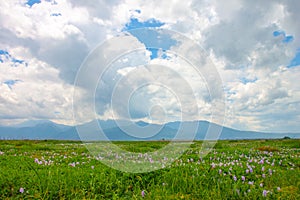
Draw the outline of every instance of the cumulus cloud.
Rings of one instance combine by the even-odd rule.
[[[47,63],[58,69],[60,77],[72,84],[77,71],[84,59],[88,54],[90,50],[96,46],[100,42],[106,39],[106,32],[105,27],[98,25],[93,16],[90,16],[88,7],[76,6],[66,0],[60,1],[43,1],[30,7],[25,4],[24,1],[4,1],[0,2],[1,10],[0,16],[2,27],[1,35],[5,36],[0,39],[2,44],[5,44],[1,48],[8,49],[16,45],[23,44],[31,53],[34,57]]]
[[[71,112],[72,93],[73,89],[72,85],[67,84],[59,78],[59,71],[46,63],[31,57],[31,60],[27,49],[21,47],[10,50],[9,57],[0,64],[0,109],[1,113],[0,117],[2,123],[9,123],[7,119],[17,119],[17,121],[31,119],[49,119],[58,121],[64,123],[70,123],[72,113]],[[22,62],[16,64],[16,58],[22,59]],[[21,56],[28,54],[26,57]]]
[[[45,1],[29,6],[25,1],[13,0],[0,2],[1,11],[0,16],[1,27],[0,32],[1,67],[0,86],[1,121],[7,123],[16,120],[28,118],[44,118],[60,120],[65,123],[70,120],[72,92],[75,88],[78,92],[75,103],[80,111],[80,121],[88,121],[95,116],[89,106],[96,99],[97,117],[110,118],[114,112],[118,118],[127,118],[126,103],[121,101],[122,95],[126,96],[135,86],[134,80],[140,82],[155,81],[160,78],[168,86],[177,86],[174,90],[182,97],[186,110],[189,119],[209,119],[213,108],[219,107],[221,96],[225,95],[227,112],[225,125],[241,129],[273,131],[299,131],[300,88],[297,83],[300,72],[298,66],[288,67],[300,46],[299,1],[292,0],[258,1],[237,0],[225,1],[190,0],[186,1],[129,1],[67,0]],[[181,114],[179,102],[170,91],[156,85],[146,86],[133,96],[129,104],[133,117],[145,120],[177,120]],[[123,33],[124,28],[130,23],[133,18],[143,23],[154,19],[162,23],[161,28],[177,31],[197,43],[198,47],[191,45],[187,42],[180,41],[180,37],[171,38],[178,42],[166,47],[171,49],[159,49],[155,57],[144,40],[131,33]],[[103,77],[99,79],[97,66],[87,71],[81,71],[84,75],[77,86],[73,86],[78,71],[84,60],[92,50],[113,36],[128,37],[127,42],[106,46],[93,61],[108,68]],[[179,53],[185,58],[196,61],[199,57],[197,47],[206,51],[205,56],[197,66],[204,66],[201,73],[207,75],[201,78],[188,63],[174,54]],[[118,83],[121,89],[116,109],[109,107],[112,94]],[[185,93],[188,88],[178,84],[183,79],[195,96],[198,112],[192,109],[195,105]],[[215,78],[217,74],[213,74],[205,64],[212,62],[223,82],[223,89]],[[161,73],[155,68],[151,70],[151,65],[167,67]],[[125,50],[136,47],[139,51],[129,53]],[[116,58],[111,64],[105,62],[106,58]],[[276,35],[276,30],[285,34]],[[89,85],[97,86],[95,95],[94,88]],[[210,90],[207,89],[207,84],[211,86]],[[126,53],[122,56],[117,56],[121,53]],[[170,118],[160,117],[160,114]]]

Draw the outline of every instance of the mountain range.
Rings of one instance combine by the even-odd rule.
[[[292,138],[300,138],[300,133],[270,133],[238,130],[226,127],[205,121],[201,121],[179,122],[180,121],[170,122],[162,125],[156,124],[152,124],[141,121],[132,123],[132,122],[124,120],[114,121],[116,120],[109,120],[105,121],[101,120],[96,120],[77,126],[70,126],[59,124],[46,120],[31,120],[23,123],[12,126],[0,126],[0,139],[12,139],[19,140],[23,139],[34,140],[43,140],[47,139],[60,140],[85,140],[89,141],[98,140],[127,141],[150,140],[170,140],[174,138],[177,140],[188,140],[219,139],[223,140],[228,139],[274,139],[287,137]],[[210,130],[208,134],[206,132]]]

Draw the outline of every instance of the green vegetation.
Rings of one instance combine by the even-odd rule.
[[[203,142],[194,142],[186,152],[170,166],[152,172],[135,174],[127,173],[112,169],[93,157],[81,142],[56,141],[0,141],[0,199],[300,199],[300,140],[290,140],[281,140],[219,141],[211,152],[205,158],[200,158],[199,153]],[[114,142],[120,147],[128,151],[141,153],[142,158],[148,152],[152,152],[168,144],[167,140],[162,142]],[[154,163],[163,162],[152,158]],[[124,159],[115,157],[115,162]]]

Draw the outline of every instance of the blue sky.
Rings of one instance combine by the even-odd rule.
[[[134,36],[141,42],[142,42],[151,53],[151,54],[150,58],[153,59],[158,58],[158,52],[160,48],[163,52],[164,51],[170,50],[170,47],[175,46],[177,42],[168,36],[169,35],[160,34],[157,28],[159,28],[166,24],[158,20],[154,19],[153,18],[145,21],[140,21],[136,18],[130,18],[130,22],[126,24],[123,30],[124,32],[128,32],[132,34]],[[144,28],[148,28],[152,30],[147,30],[143,31],[139,30]]]
[[[3,58],[1,57],[8,58],[9,57],[9,53],[8,52],[4,50],[0,50],[0,54],[1,58],[0,56],[0,62],[4,63],[3,62]]]
[[[0,125],[9,125],[32,119],[46,119],[65,124],[72,124],[72,92],[75,88],[74,83],[76,73],[90,52],[109,38],[127,34],[131,38],[127,45],[129,49],[134,45],[142,47],[143,51],[123,58],[115,63],[121,63],[117,71],[110,71],[117,77],[126,76],[133,69],[142,73],[139,78],[144,81],[155,80],[155,76],[150,77],[150,71],[143,68],[140,63],[166,65],[183,76],[195,91],[195,96],[201,113],[195,114],[191,108],[188,112],[190,120],[210,120],[207,116],[215,102],[209,99],[201,77],[194,73],[189,65],[175,56],[170,56],[169,51],[182,51],[187,57],[197,52],[177,39],[160,30],[175,31],[196,42],[207,54],[207,59],[202,62],[212,61],[222,80],[226,106],[226,126],[243,130],[300,132],[300,87],[298,83],[300,74],[300,28],[299,17],[300,1],[268,1],[260,2],[259,9],[257,3],[245,0],[227,1],[199,1],[195,0],[179,1],[160,1],[156,0],[146,1],[100,1],[93,0],[87,1],[67,0],[63,1],[45,0],[32,0],[24,1],[12,0],[0,2],[1,11],[0,16],[1,25],[0,34]],[[138,114],[142,106],[151,108],[153,102],[159,102],[169,115],[168,120],[178,119],[178,108],[172,95],[154,87],[143,89],[143,98],[135,100],[144,103],[133,108]],[[186,88],[179,84],[177,79],[166,73],[167,80],[176,86],[181,95],[187,94]],[[102,119],[109,119],[111,111],[107,102],[100,102],[103,115],[97,116]],[[82,123],[91,120],[95,114],[82,109]],[[121,43],[119,47],[108,48],[106,53],[110,55],[125,47]],[[113,83],[107,81],[105,89],[113,88]],[[81,100],[83,109],[87,106],[84,95]],[[94,74],[91,72],[87,77],[87,83]],[[190,98],[183,100],[188,106]],[[98,99],[110,99],[104,96]],[[140,118],[146,121],[151,118]],[[105,77],[109,81],[113,77]],[[213,76],[207,78],[213,81]]]
[[[8,80],[3,83],[6,84],[11,90],[12,88],[16,83],[20,81],[21,80]]]
[[[300,47],[297,51],[295,56],[292,60],[288,66],[289,67],[298,67],[300,64]]]
[[[283,31],[274,31],[273,34],[275,37],[282,36],[283,36],[283,38],[282,42],[287,43],[292,42],[294,38],[292,35],[285,35],[287,34]]]
[[[6,61],[4,60],[10,60],[13,64],[17,64],[16,65],[12,65],[12,66],[16,66],[18,64],[26,64],[24,60],[22,60],[15,58],[10,55],[8,51],[4,50],[1,50],[0,48],[0,62],[2,63]]]
[[[274,37],[278,37],[282,36],[283,39],[282,40],[283,43],[289,43],[293,42],[294,38],[295,37],[291,35],[287,35],[285,32],[285,31],[278,30],[273,32]],[[290,63],[286,66],[290,68],[291,67],[295,67],[299,65],[300,65],[300,48],[299,48],[296,53],[295,56],[290,62]]]
[[[37,4],[41,3],[41,0],[28,0],[26,4],[30,6],[34,6],[32,5]]]

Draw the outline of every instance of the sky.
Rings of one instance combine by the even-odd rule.
[[[226,126],[242,130],[248,130],[272,132],[300,132],[300,86],[299,82],[300,72],[300,1],[296,0],[251,1],[245,0],[234,0],[224,1],[210,0],[162,1],[157,0],[141,1],[119,0],[11,0],[0,2],[0,126],[12,125],[28,120],[46,119],[63,124],[83,123],[95,119],[130,119],[161,123],[178,120],[196,120],[211,120],[212,112],[221,119],[216,120]],[[78,73],[98,47],[102,53],[97,62],[100,68],[104,69],[106,55],[118,55],[118,59],[109,65],[103,77],[96,76],[93,70],[84,72],[80,84],[76,84]],[[200,66],[193,66],[189,61],[196,57],[200,51],[203,63],[211,63],[209,70],[201,74],[197,73]],[[94,92],[95,112],[87,108],[91,106],[90,87],[85,87],[93,82],[98,84]],[[123,55],[116,54],[134,48],[139,49]],[[79,120],[74,121],[74,106]],[[200,48],[191,48],[195,43]],[[77,96],[74,100],[74,90]],[[218,73],[207,72],[214,70]]]

